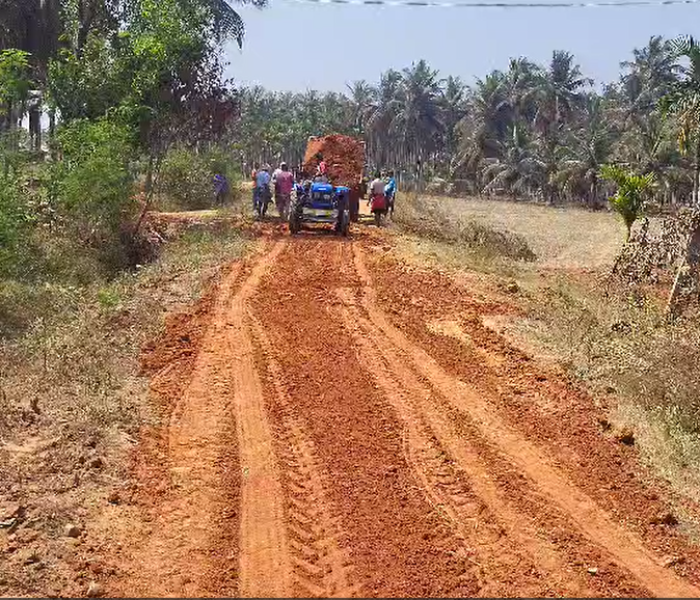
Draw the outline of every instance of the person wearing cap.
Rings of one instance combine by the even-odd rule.
[[[291,201],[291,193],[294,187],[294,178],[286,162],[282,162],[278,170],[275,171],[274,183],[275,191],[275,199],[278,212],[281,218],[286,220],[288,217],[288,212]]]

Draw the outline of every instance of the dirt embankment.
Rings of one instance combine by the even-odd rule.
[[[619,596],[698,596],[700,552],[682,533],[669,494],[639,467],[635,451],[600,430],[596,403],[559,373],[542,367],[483,325],[483,318],[512,310],[499,299],[485,301],[447,276],[407,267],[391,258],[391,245],[382,237],[360,233],[349,241],[312,234],[268,240],[262,252],[228,273],[215,297],[193,321],[204,327],[181,324],[186,340],[153,349],[154,390],[172,406],[172,417],[159,434],[159,453],[142,453],[142,495],[113,564],[118,575],[103,582],[114,595],[367,596]]]
[[[332,135],[310,140],[306,150],[303,167],[307,175],[314,175],[319,164],[318,153],[322,154],[328,168],[329,180],[335,185],[341,185],[351,188],[357,187],[364,168],[365,160],[365,154],[364,143],[352,137],[340,135]]]

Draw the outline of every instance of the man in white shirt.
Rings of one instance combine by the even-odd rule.
[[[369,202],[371,209],[375,216],[375,221],[378,226],[380,225],[382,215],[386,214],[387,210],[386,199],[384,191],[385,187],[385,184],[381,177],[381,174],[378,170],[375,174],[375,178],[370,185],[370,200]]]

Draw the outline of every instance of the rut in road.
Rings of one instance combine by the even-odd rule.
[[[249,323],[246,319],[246,303],[284,247],[280,241],[271,248],[265,247],[246,270],[233,269],[221,284],[209,326],[194,364],[191,378],[181,397],[176,399],[166,431],[167,438],[166,455],[168,492],[162,502],[155,500],[150,521],[129,538],[130,556],[125,558],[124,573],[112,591],[114,595],[154,597],[161,596],[213,596],[230,595],[286,597],[290,594],[291,578],[281,485],[259,377],[256,370]],[[170,365],[154,378],[153,387],[168,378],[174,365]]]
[[[260,360],[272,367],[273,422],[298,424],[314,453],[315,472],[322,474],[323,498],[319,504],[336,524],[338,550],[353,562],[350,572],[339,571],[354,593],[372,597],[473,595],[480,589],[461,545],[443,516],[427,502],[411,466],[404,460],[402,428],[396,414],[375,385],[364,360],[357,357],[353,338],[345,333],[342,322],[328,313],[327,307],[338,302],[334,289],[355,282],[351,244],[335,238],[304,236],[291,241],[277,262],[271,276],[260,288],[250,307],[269,341],[268,349],[275,349]],[[317,521],[325,531],[324,517]],[[332,559],[339,567],[344,559]],[[297,506],[306,511],[306,501]]]
[[[467,440],[461,439],[447,417],[429,402],[433,392],[407,364],[403,357],[357,306],[353,295],[341,289],[338,294],[344,304],[339,311],[363,356],[370,357],[374,365],[373,374],[382,390],[405,422],[405,454],[436,511],[444,511],[465,545],[465,550],[479,568],[481,596],[500,596],[514,594],[529,596],[557,595],[580,596],[590,587],[590,578],[566,563],[551,543],[540,538],[525,515],[517,515],[505,501],[492,481],[487,467]],[[515,588],[503,587],[502,574],[510,569],[519,569],[522,574]]]
[[[557,508],[563,510],[574,525],[593,543],[603,548],[642,585],[653,594],[662,597],[698,597],[700,590],[661,566],[659,559],[646,549],[637,537],[619,525],[573,484],[549,462],[543,452],[498,418],[487,402],[465,383],[451,376],[426,352],[414,344],[390,323],[389,319],[377,306],[371,279],[359,246],[355,245],[354,260],[356,269],[363,286],[361,301],[371,323],[371,331],[379,331],[391,345],[384,349],[386,354],[405,357],[416,371],[446,400],[456,409],[467,415],[482,434],[507,457],[509,461],[533,482]]]
[[[286,491],[287,525],[294,572],[293,576],[301,597],[349,597],[362,595],[360,587],[352,584],[352,566],[349,553],[338,544],[344,535],[340,517],[330,503],[327,496],[328,482],[302,418],[294,413],[290,396],[284,385],[284,376],[274,354],[274,350],[261,323],[251,314],[255,339],[263,351],[265,364],[280,414],[278,440],[280,462],[284,468],[284,482]]]
[[[119,558],[121,575],[109,590],[110,595],[133,597],[217,595],[235,593],[236,586],[225,563],[229,554],[235,551],[238,537],[231,507],[237,503],[236,492],[227,485],[236,480],[236,436],[230,416],[230,397],[233,390],[233,382],[228,365],[230,357],[223,350],[227,334],[225,315],[243,276],[241,264],[224,275],[212,311],[212,317],[193,365],[191,377],[179,396],[171,398],[170,379],[178,366],[176,362],[168,364],[155,375],[151,383],[153,393],[174,404],[162,436],[162,456],[155,458],[163,463],[162,481],[146,481],[142,484],[167,489],[163,497],[155,490],[146,493],[151,502],[142,521],[135,514],[127,532],[123,533],[125,554]],[[220,556],[210,553],[213,545],[220,549]]]
[[[227,337],[228,353],[232,358],[233,384],[233,403],[235,410],[240,461],[242,472],[240,542],[240,595],[246,597],[285,597],[290,595],[290,571],[288,541],[285,529],[283,495],[276,457],[274,453],[272,433],[267,417],[261,381],[255,365],[254,351],[246,305],[262,278],[281,253],[284,243],[278,241],[271,251],[264,255],[231,303],[227,315],[230,331]]]

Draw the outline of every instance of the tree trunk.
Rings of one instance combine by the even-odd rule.
[[[592,180],[591,186],[592,204],[591,202],[592,207],[597,208],[598,188],[598,178],[596,174],[594,174]]]
[[[51,159],[55,161],[57,158],[57,152],[54,144],[56,128],[56,112],[52,109],[49,113],[49,147]]]
[[[42,141],[41,120],[41,110],[39,106],[32,106],[29,112],[29,127],[31,146],[32,150],[37,153],[41,152]]]
[[[152,194],[153,190],[153,176],[154,170],[155,158],[153,154],[150,155],[148,164],[146,172],[146,177],[145,181],[144,190],[145,193],[149,199]]]
[[[695,162],[694,166],[693,189],[693,203],[696,207],[700,205],[700,133],[697,137],[695,149]]]

